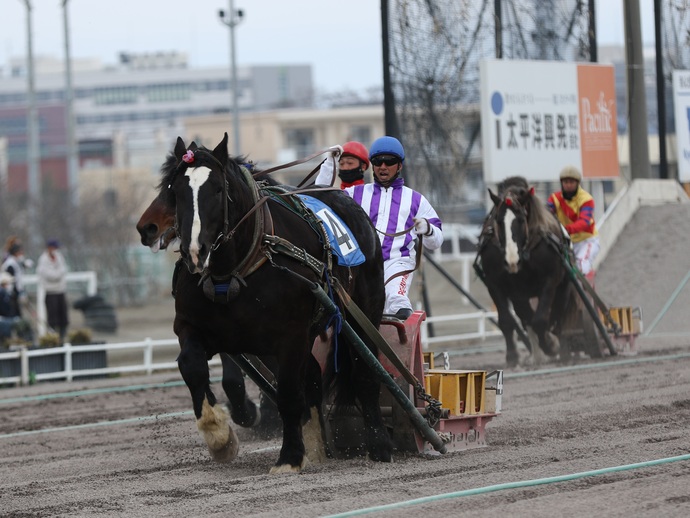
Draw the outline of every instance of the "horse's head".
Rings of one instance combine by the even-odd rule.
[[[203,147],[188,150],[180,137],[173,152],[179,161],[170,187],[176,203],[175,210],[178,236],[180,240],[180,251],[192,273],[199,273],[208,269],[212,251],[229,238],[230,229],[247,210],[249,202],[244,203],[251,192],[242,177],[239,163],[229,157],[227,149],[227,132],[223,140],[212,151]]]
[[[137,223],[136,227],[141,237],[141,241],[144,246],[150,247],[153,252],[166,249],[175,237],[175,205],[168,200],[169,196],[164,196],[165,193],[159,193],[144,212]]]
[[[534,189],[517,188],[508,190],[500,197],[489,190],[490,195],[495,207],[493,212],[495,233],[498,239],[501,248],[504,253],[504,260],[505,266],[510,273],[517,273],[523,261],[529,259],[529,215]]]
[[[136,226],[141,238],[142,244],[151,248],[153,252],[166,249],[176,238],[175,223],[175,212],[176,202],[171,187],[179,161],[175,154],[171,152],[161,167],[161,178],[158,188],[158,194],[141,216]],[[197,146],[195,142],[191,142],[189,149],[196,150]]]

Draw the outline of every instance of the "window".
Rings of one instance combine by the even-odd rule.
[[[296,151],[298,157],[308,155],[314,152],[314,129],[298,128],[293,128],[285,130],[285,136],[286,148],[293,149]]]

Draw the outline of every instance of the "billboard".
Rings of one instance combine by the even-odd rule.
[[[557,180],[560,170],[567,165],[574,165],[582,171],[585,178],[614,178],[619,176],[614,68],[608,65],[555,62],[507,60],[485,60],[480,63],[481,85],[481,115],[484,180],[488,183],[497,183],[509,176],[520,175],[533,182]]]
[[[686,70],[673,70],[673,92],[675,111],[675,119],[677,148],[678,178],[680,182],[690,182],[690,71]]]

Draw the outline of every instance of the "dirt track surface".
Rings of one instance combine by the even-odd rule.
[[[593,361],[583,357],[570,365],[550,363],[540,375],[529,368],[506,372],[502,414],[488,424],[488,447],[435,457],[397,452],[392,464],[380,464],[361,458],[310,465],[298,475],[268,475],[278,455],[279,440],[259,438],[248,430],[238,429],[241,445],[239,457],[230,464],[214,464],[196,430],[187,389],[180,384],[44,399],[47,394],[95,388],[121,387],[179,381],[179,373],[66,383],[50,383],[0,390],[0,515],[13,517],[36,516],[265,516],[322,516],[501,484],[511,484],[676,457],[690,453],[690,324],[685,316],[687,305],[662,310],[687,271],[688,246],[674,244],[675,252],[664,255],[659,242],[637,247],[625,239],[615,252],[624,255],[625,262],[614,266],[615,253],[602,268],[597,281],[601,296],[612,303],[643,304],[647,324],[663,313],[657,327],[661,332],[637,340],[641,353],[630,358],[605,358],[596,369]],[[564,481],[507,489],[470,496],[429,499],[426,503],[376,512],[376,516],[640,516],[687,516],[690,512],[690,459]],[[504,351],[451,356],[451,367],[492,369],[503,365]],[[642,209],[634,233],[658,232],[659,219],[671,228],[672,218],[685,216],[664,208]],[[670,279],[647,280],[651,267],[643,260],[656,246],[658,266]],[[609,280],[609,276],[624,275],[622,265],[638,273],[631,278],[646,289],[640,296],[633,285]],[[219,383],[213,384],[217,395],[225,402]],[[676,298],[681,303],[686,288]]]

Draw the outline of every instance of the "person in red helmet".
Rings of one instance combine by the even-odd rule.
[[[341,190],[352,186],[364,184],[364,173],[369,167],[368,149],[361,143],[356,141],[350,141],[340,146],[333,146],[328,158],[322,163],[319,173],[314,183],[318,185],[331,185],[333,177],[333,172],[337,159],[337,164],[338,176],[341,181]]]

